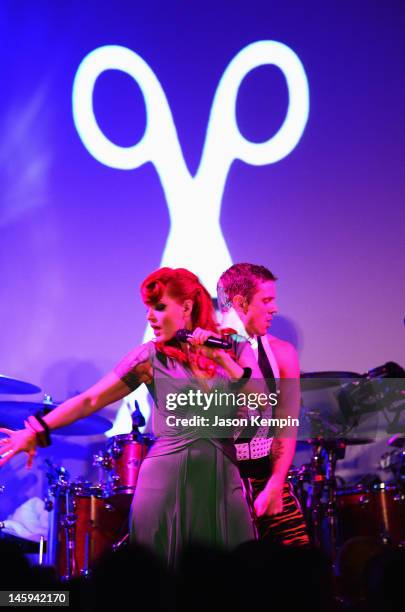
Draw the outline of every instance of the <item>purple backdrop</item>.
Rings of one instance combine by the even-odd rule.
[[[0,7],[1,70],[0,221],[1,326],[0,373],[30,380],[60,400],[91,384],[142,338],[146,323],[137,288],[147,273],[158,267],[169,229],[169,215],[158,176],[151,163],[131,171],[114,170],[97,162],[82,145],[72,119],[72,83],[79,64],[90,51],[104,44],[124,45],[140,54],[155,72],[165,91],[174,117],[186,161],[193,174],[198,167],[214,91],[229,61],[246,45],[261,38],[282,41],[297,53],[309,78],[310,115],[303,137],[291,154],[276,164],[257,168],[237,161],[230,169],[223,197],[221,224],[233,260],[267,264],[278,276],[280,316],[273,330],[298,344],[303,370],[345,369],[363,372],[390,359],[404,364],[404,219],[403,136],[405,22],[402,2],[241,2],[122,2],[16,3],[9,0]],[[127,75],[109,71],[97,81],[94,100],[98,122],[110,139],[125,147],[137,142],[145,130],[145,107],[140,89]],[[264,67],[254,70],[241,85],[236,112],[242,134],[255,141],[265,140],[279,128],[286,112],[287,94],[284,80],[276,68]],[[207,241],[206,258],[210,266],[209,236],[197,234],[199,240]]]

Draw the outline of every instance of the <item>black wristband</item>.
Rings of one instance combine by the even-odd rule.
[[[243,367],[243,372],[242,377],[235,381],[236,382],[231,382],[229,383],[229,387],[234,390],[243,387],[248,381],[251,377],[252,373],[252,369],[249,367],[245,367],[244,369]]]
[[[49,446],[51,443],[50,431],[49,427],[42,417],[42,413],[38,412],[36,413],[35,413],[34,417],[44,429],[44,435],[46,443],[46,446]]]

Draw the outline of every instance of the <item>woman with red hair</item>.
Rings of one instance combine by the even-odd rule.
[[[132,532],[135,540],[151,548],[171,565],[175,565],[184,546],[191,542],[199,542],[217,547],[231,548],[254,537],[250,514],[242,490],[231,438],[226,440],[204,434],[201,427],[187,424],[189,417],[205,414],[202,408],[183,401],[171,412],[166,399],[204,390],[212,393],[219,388],[245,390],[253,371],[259,379],[256,363],[249,342],[233,340],[233,352],[202,346],[209,336],[219,335],[210,295],[194,274],[184,269],[161,268],[147,277],[141,285],[141,296],[147,308],[147,317],[156,338],[129,352],[110,373],[88,390],[66,401],[44,417],[30,417],[24,430],[15,431],[0,429],[10,437],[2,440],[0,466],[18,452],[27,451],[31,465],[37,444],[46,445],[50,430],[65,426],[96,411],[105,406],[122,398],[142,384],[146,384],[154,400],[153,429],[157,439],[141,466],[131,511]],[[184,328],[193,334],[187,342],[176,340],[176,331]]]

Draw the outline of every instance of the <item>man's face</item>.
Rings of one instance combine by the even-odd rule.
[[[245,306],[244,311],[241,316],[246,330],[250,335],[265,335],[272,322],[273,315],[277,313],[276,296],[276,290],[275,281],[270,281],[259,282],[257,286],[257,291],[253,296],[249,304]]]

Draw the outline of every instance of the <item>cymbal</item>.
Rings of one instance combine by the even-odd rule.
[[[345,379],[355,379],[363,377],[358,373],[346,371],[323,371],[319,372],[309,372],[301,373],[301,386],[303,391],[310,391],[340,386],[345,383]]]
[[[41,391],[40,387],[27,382],[26,382],[3,375],[0,375],[0,393],[5,394],[30,394],[37,393]]]
[[[53,431],[51,435],[70,436],[87,436],[101,434],[111,429],[112,423],[107,419],[98,415],[91,415],[64,427]]]
[[[24,427],[24,421],[29,416],[40,410],[46,410],[50,411],[55,408],[61,403],[49,402],[44,403],[36,402],[12,401],[0,401],[0,426],[12,429],[19,429]],[[53,431],[51,435],[76,436],[86,436],[99,434],[103,433],[112,427],[112,423],[107,419],[98,415],[91,415],[64,427]]]

